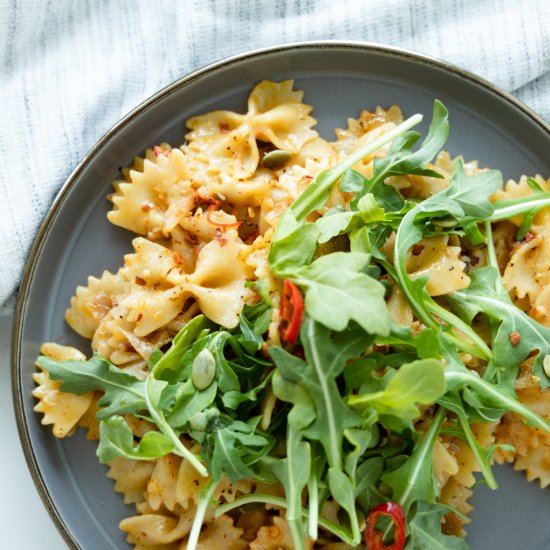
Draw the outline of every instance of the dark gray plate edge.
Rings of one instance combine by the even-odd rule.
[[[305,49],[345,49],[381,53],[442,69],[470,82],[498,96],[523,113],[550,136],[550,125],[514,96],[475,74],[445,61],[405,49],[366,42],[328,40],[291,43],[278,46],[268,47],[229,57],[197,70],[167,86],[140,104],[110,129],[93,147],[69,176],[61,188],[41,225],[31,248],[21,282],[14,315],[11,342],[11,376],[13,400],[17,426],[24,455],[32,478],[39,494],[49,514],[61,535],[70,548],[81,549],[60,514],[50,494],[40,471],[30,438],[27,421],[23,407],[23,390],[21,382],[21,363],[22,330],[28,295],[38,259],[51,228],[66,197],[81,173],[100,150],[107,146],[110,140],[139,114],[151,108],[174,90],[188,85],[205,75],[224,67],[265,55]]]

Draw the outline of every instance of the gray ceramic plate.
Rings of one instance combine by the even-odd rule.
[[[27,460],[38,489],[56,525],[71,546],[89,549],[128,548],[117,526],[120,519],[133,513],[113,491],[113,483],[105,477],[105,467],[96,462],[94,442],[87,442],[80,433],[64,441],[55,439],[33,411],[33,364],[41,342],[53,340],[89,349],[65,324],[62,317],[76,286],[85,283],[89,274],[99,276],[104,269],[117,270],[124,253],[130,251],[130,233],[109,224],[105,216],[110,206],[106,198],[120,170],[148,146],[165,140],[177,145],[183,141],[185,118],[217,108],[243,110],[249,89],[261,79],[295,79],[297,88],[305,90],[305,102],[314,106],[320,134],[332,140],[334,128],[345,126],[347,117],[356,117],[361,109],[397,103],[407,115],[420,112],[429,116],[434,98],[442,100],[450,110],[451,131],[448,147],[452,153],[479,160],[482,166],[498,167],[506,177],[538,173],[550,175],[550,127],[514,99],[471,74],[432,59],[407,52],[373,45],[342,43],[321,43],[294,45],[255,52],[227,60],[183,78],[138,107],[101,140],[70,177],[43,224],[32,251],[21,289],[13,333],[13,388],[20,433]],[[504,467],[497,472],[502,488],[496,495],[480,486],[472,500],[476,508],[468,535],[473,549],[513,550],[522,547],[531,550],[550,548],[550,535],[547,520],[550,509],[550,493],[526,482],[522,475]]]

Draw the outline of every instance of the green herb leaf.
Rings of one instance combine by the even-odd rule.
[[[285,493],[287,504],[287,512],[286,517],[293,539],[295,550],[304,550],[304,529],[302,519],[302,492],[309,479],[312,461],[310,444],[302,440],[298,432],[289,424],[287,429],[286,446],[286,458],[272,462],[272,469],[285,488]]]
[[[442,515],[451,511],[449,508],[435,504],[430,504],[419,501],[414,514],[408,523],[409,533],[409,540],[404,550],[468,550],[469,546],[464,538],[443,534],[441,530]]]
[[[195,386],[190,379],[178,386],[175,404],[166,418],[169,425],[175,429],[181,429],[198,413],[204,410],[213,403],[217,393],[217,383],[210,384],[207,388],[201,391],[197,390]]]
[[[60,391],[69,392],[79,395],[94,390],[99,390],[105,392],[98,403],[99,411],[96,416],[100,421],[116,414],[130,414],[139,412],[147,408],[145,402],[145,393],[144,382],[114,366],[108,361],[96,355],[87,361],[57,361],[45,356],[40,356],[37,360],[37,364],[48,372],[51,378],[61,382]]]
[[[541,388],[545,389],[550,386],[550,379],[543,369],[543,359],[550,354],[550,329],[541,325],[514,305],[506,292],[497,290],[497,281],[500,276],[495,268],[489,266],[477,270],[471,274],[471,282],[468,288],[455,292],[448,298],[455,312],[469,324],[478,313],[483,312],[496,324],[497,328],[492,345],[498,383],[512,388],[516,380],[519,364],[526,359],[529,354],[536,351],[536,357],[533,366],[533,372],[540,380]]]
[[[445,417],[445,409],[440,408],[434,417],[429,428],[406,461],[394,471],[384,474],[381,478],[393,491],[393,500],[399,502],[406,512],[414,502],[419,501],[434,503],[436,496],[435,482],[431,458],[436,439]]]
[[[169,453],[173,450],[173,443],[163,434],[156,431],[151,431],[147,433],[142,437],[137,446],[134,446],[134,437],[132,431],[122,416],[116,415],[100,423],[100,443],[97,450],[97,455],[102,463],[108,462],[118,457],[122,457],[134,460],[152,460]]]
[[[225,474],[234,482],[249,477],[255,477],[251,465],[269,452],[275,443],[274,439],[257,432],[256,428],[259,418],[253,418],[247,422],[221,417],[211,420],[203,446],[202,453],[205,458],[210,474],[215,480],[219,480]]]
[[[369,260],[369,256],[362,253],[352,253],[336,252],[319,258],[310,265],[298,271],[292,281],[305,288],[305,306],[307,313],[317,321],[334,330],[343,331],[354,320],[369,333],[387,335],[390,329],[390,316],[384,300],[385,290],[381,283],[361,272]]]
[[[278,388],[274,385],[275,395],[283,400],[288,400],[302,409],[311,410],[311,402],[315,408],[315,418],[306,426],[300,425],[302,433],[309,439],[319,441],[323,446],[330,466],[343,468],[342,451],[343,433],[345,429],[359,426],[363,423],[361,417],[346,405],[342,398],[335,379],[340,375],[347,360],[360,354],[367,346],[370,339],[358,326],[334,335],[325,327],[306,317],[302,326],[301,335],[307,362],[303,362],[276,346],[270,347],[270,354],[287,385],[297,387],[294,393],[278,393]],[[305,405],[301,398],[308,395]]]
[[[381,414],[392,415],[405,420],[413,420],[421,414],[416,404],[432,404],[445,393],[445,387],[444,370],[440,360],[432,359],[424,359],[402,365],[395,373],[383,391],[366,394],[353,395],[348,398],[348,403],[352,408],[362,411],[369,407],[374,407]]]

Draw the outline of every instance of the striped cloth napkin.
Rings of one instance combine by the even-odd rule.
[[[51,202],[67,176],[94,143],[130,109],[167,84],[193,70],[227,56],[260,47],[302,40],[331,39],[369,41],[409,48],[460,65],[511,91],[546,119],[550,121],[550,2],[543,0],[372,0],[363,3],[356,0],[225,0],[147,1],[69,0],[0,0],[0,129],[0,154],[3,166],[0,189],[0,303],[8,313],[33,239]]]

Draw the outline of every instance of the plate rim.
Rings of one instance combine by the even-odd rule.
[[[41,471],[32,445],[28,427],[28,420],[24,412],[21,376],[22,330],[28,296],[40,255],[52,226],[66,197],[77,181],[80,175],[94,158],[110,141],[142,112],[151,108],[174,91],[190,84],[206,75],[225,67],[267,55],[311,49],[338,49],[371,53],[380,53],[438,68],[470,82],[498,96],[528,117],[550,137],[550,124],[519,99],[488,80],[453,63],[428,55],[404,48],[366,41],[314,40],[287,43],[254,49],[224,58],[206,65],[179,78],[161,89],[137,105],[101,136],[72,171],[60,188],[40,225],[29,252],[19,287],[13,319],[11,336],[10,373],[13,404],[19,438],[28,468],[35,486],[48,513],[61,536],[71,549],[83,550],[62,517],[48,489]]]

